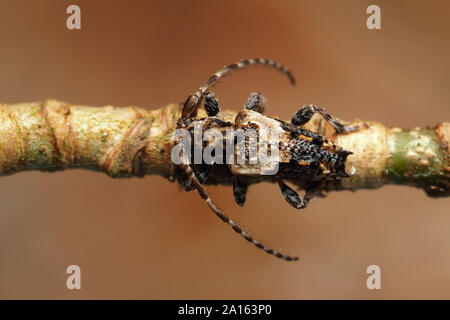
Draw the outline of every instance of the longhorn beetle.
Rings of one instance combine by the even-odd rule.
[[[261,93],[252,93],[245,106],[236,116],[233,123],[224,120],[221,115],[219,103],[211,90],[218,80],[233,71],[253,65],[264,65],[277,69],[288,77],[291,84],[295,85],[295,79],[289,70],[277,62],[266,59],[248,59],[227,66],[210,77],[205,84],[192,94],[188,96],[182,107],[181,116],[177,123],[177,128],[187,129],[191,134],[195,125],[200,125],[204,128],[215,128],[222,131],[229,129],[241,129],[245,131],[251,128],[258,132],[267,131],[277,133],[279,150],[279,167],[275,177],[284,198],[292,206],[297,209],[306,208],[310,200],[316,195],[320,195],[326,181],[341,179],[349,176],[345,172],[345,163],[348,155],[353,153],[343,149],[318,133],[300,127],[309,121],[315,113],[320,113],[329,124],[335,129],[336,133],[344,133],[357,130],[356,126],[346,126],[326,112],[324,108],[313,105],[304,106],[293,115],[290,123],[271,117],[263,115],[265,100]],[[209,164],[191,165],[186,157],[180,165],[187,175],[184,186],[187,191],[196,189],[210,208],[218,217],[246,240],[252,243],[258,248],[278,258],[290,261],[297,261],[298,257],[289,256],[271,249],[255,239],[246,232],[217,207],[209,196],[203,185],[207,181],[210,168]],[[240,177],[247,175],[262,175],[262,169],[261,164],[227,164],[227,169],[233,176],[233,192],[238,205],[243,206],[246,198],[247,186]],[[303,199],[295,191],[285,183],[284,179],[310,182]],[[196,119],[198,108],[203,104],[207,114],[206,118]],[[269,138],[267,144],[276,143]]]

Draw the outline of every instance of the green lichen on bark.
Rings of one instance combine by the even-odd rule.
[[[388,143],[392,157],[387,161],[385,174],[393,184],[406,184],[423,188],[431,195],[442,193],[448,189],[449,185],[450,174],[448,165],[449,161],[448,153],[445,146],[438,138],[434,130],[417,128],[412,130],[392,130]]]

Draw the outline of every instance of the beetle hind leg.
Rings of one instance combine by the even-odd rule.
[[[323,187],[323,183],[321,182],[306,189],[306,193],[302,199],[297,192],[288,186],[282,179],[278,179],[278,183],[283,196],[288,203],[292,206],[297,209],[303,209],[307,207],[310,201],[314,196],[321,197],[325,197],[325,194],[322,193]]]
[[[351,125],[349,126],[344,125],[339,119],[332,116],[323,108],[318,106],[313,105],[309,105],[303,107],[294,114],[290,122],[295,125],[300,126],[310,121],[313,116],[317,112],[321,114],[326,121],[334,128],[337,133],[347,133],[357,131],[360,129],[360,126]]]
[[[304,200],[300,197],[298,193],[287,185],[282,179],[278,179],[278,184],[282,193],[283,196],[288,203],[293,207],[297,209],[301,209],[306,207],[307,204],[305,204]]]

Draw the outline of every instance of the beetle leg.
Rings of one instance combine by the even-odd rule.
[[[310,121],[313,116],[318,111],[328,123],[335,129],[337,133],[350,132],[352,131],[346,131],[345,126],[339,119],[332,116],[323,108],[318,106],[312,105],[303,107],[294,114],[290,122],[295,125],[300,126]]]
[[[288,186],[282,179],[278,179],[278,183],[283,196],[288,203],[292,206],[297,209],[301,209],[306,207],[307,203],[305,205],[305,203],[298,194],[298,193]]]
[[[238,176],[234,176],[233,187],[233,192],[235,199],[236,203],[240,206],[244,206],[246,199],[246,195],[248,187],[248,185],[244,184]]]
[[[307,207],[311,199],[315,196],[322,197],[326,197],[322,192],[323,188],[323,184],[322,182],[316,185],[306,189],[305,196],[304,194],[303,200],[298,194],[298,193],[288,186],[282,179],[278,179],[278,183],[285,199],[292,206],[297,209],[303,209]]]
[[[220,111],[220,107],[217,99],[212,92],[208,92],[204,97],[204,104],[206,112],[209,117],[216,117],[220,118],[221,116]]]

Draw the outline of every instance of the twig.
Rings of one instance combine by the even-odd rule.
[[[53,171],[74,168],[81,168],[104,172],[113,177],[128,177],[155,174],[161,175],[173,181],[179,179],[182,174],[171,161],[171,150],[174,144],[171,137],[180,113],[180,107],[174,104],[152,111],[135,107],[120,108],[111,106],[101,107],[79,106],[53,100],[48,100],[41,103],[25,103],[12,105],[0,104],[0,175],[6,175],[21,171],[30,170]],[[355,190],[363,188],[378,188],[386,184],[400,184],[423,188],[431,197],[450,196],[450,123],[441,123],[433,128],[418,128],[412,129],[388,128],[379,123],[356,120],[351,124],[360,124],[364,128],[356,132],[336,136],[330,126],[321,117],[315,117],[304,127],[326,136],[345,149],[355,153],[347,158],[346,168],[349,178],[331,182],[326,186],[326,190]],[[214,184],[231,184],[231,175],[224,170],[217,170],[208,183]],[[274,181],[270,176],[247,176],[248,184],[264,181]],[[232,122],[237,112],[225,111],[223,117]],[[302,181],[291,181],[301,186]]]

